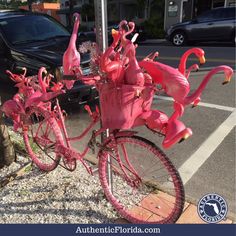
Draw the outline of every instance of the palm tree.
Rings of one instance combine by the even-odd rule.
[[[0,121],[0,168],[1,168],[6,165],[10,165],[15,159],[16,155],[15,156],[15,151],[12,143],[10,139],[10,138],[7,126],[3,123],[2,116],[1,114]]]

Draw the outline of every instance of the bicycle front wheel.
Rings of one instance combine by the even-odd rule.
[[[136,136],[130,137],[119,137],[112,141],[108,142],[104,148],[99,153],[99,177],[106,196],[109,201],[122,216],[132,223],[153,223],[160,224],[176,222],[183,210],[184,204],[184,188],[180,177],[176,169],[166,155],[153,143],[143,138]],[[111,183],[109,186],[109,179]]]
[[[32,160],[41,170],[46,171],[51,171],[55,169],[58,165],[60,161],[60,154],[55,150],[56,144],[63,144],[63,137],[59,126],[56,119],[52,116],[51,116],[49,112],[42,109],[36,109],[31,112],[31,119],[34,121],[33,124],[28,126],[28,130],[23,131],[23,135],[26,149]]]

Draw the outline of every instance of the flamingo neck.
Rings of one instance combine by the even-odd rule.
[[[196,91],[191,95],[185,98],[184,101],[184,105],[189,105],[191,103],[200,96],[202,92],[205,88],[209,81],[212,77],[212,76],[221,71],[225,71],[225,67],[221,66],[220,66],[218,67],[217,67],[213,69],[206,75]]]
[[[127,43],[127,40],[130,44],[132,42],[126,38],[126,36],[133,32],[134,28],[135,27],[131,27],[131,29],[127,31],[127,32],[122,35],[122,45],[123,43],[125,47]]]
[[[81,21],[77,20],[74,25],[72,34],[70,40],[69,44],[71,48],[72,47],[76,47],[76,43],[78,31],[79,26],[80,22]]]
[[[183,55],[180,60],[180,63],[178,68],[180,72],[184,75],[185,75],[186,65],[187,60],[190,55],[194,53],[195,52],[191,50],[187,50],[189,51],[186,51]]]

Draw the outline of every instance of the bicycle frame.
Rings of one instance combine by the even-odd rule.
[[[92,118],[91,121],[87,127],[82,131],[80,135],[73,137],[69,137],[66,127],[64,119],[63,112],[60,107],[58,100],[56,98],[56,105],[54,109],[55,111],[56,109],[56,113],[52,113],[60,118],[56,120],[61,123],[60,124],[61,129],[66,145],[59,145],[57,146],[56,151],[63,155],[63,157],[67,159],[67,161],[74,160],[78,160],[82,162],[88,172],[88,173],[92,174],[91,168],[84,162],[84,159],[89,150],[90,149],[95,150],[95,146],[97,146],[100,150],[106,147],[102,144],[104,144],[111,141],[114,141],[115,137],[126,136],[131,136],[135,134],[137,132],[133,131],[121,131],[115,130],[111,131],[109,137],[106,138],[103,143],[96,142],[96,138],[102,134],[106,129],[107,128],[101,128],[97,130],[93,130],[92,134],[87,145],[82,152],[79,152],[73,149],[71,145],[71,142],[75,142],[79,141],[85,137],[92,129],[96,124],[100,122],[100,117],[98,113],[97,114],[98,111],[92,113],[89,107],[87,105],[86,108]],[[124,172],[125,174],[125,170],[123,170]]]

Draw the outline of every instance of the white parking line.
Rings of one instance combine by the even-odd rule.
[[[206,107],[213,108],[221,110],[233,112],[236,109],[233,107],[231,107],[219,105],[207,103],[205,103],[201,102],[197,105],[200,106]],[[173,98],[164,96],[159,96],[155,95],[154,98],[168,101],[173,101]],[[155,100],[154,103],[155,105]]]
[[[203,143],[183,164],[178,170],[181,176],[184,186],[198,170],[222,142],[227,135],[229,134],[236,124],[236,108],[232,114],[211,134]]]

